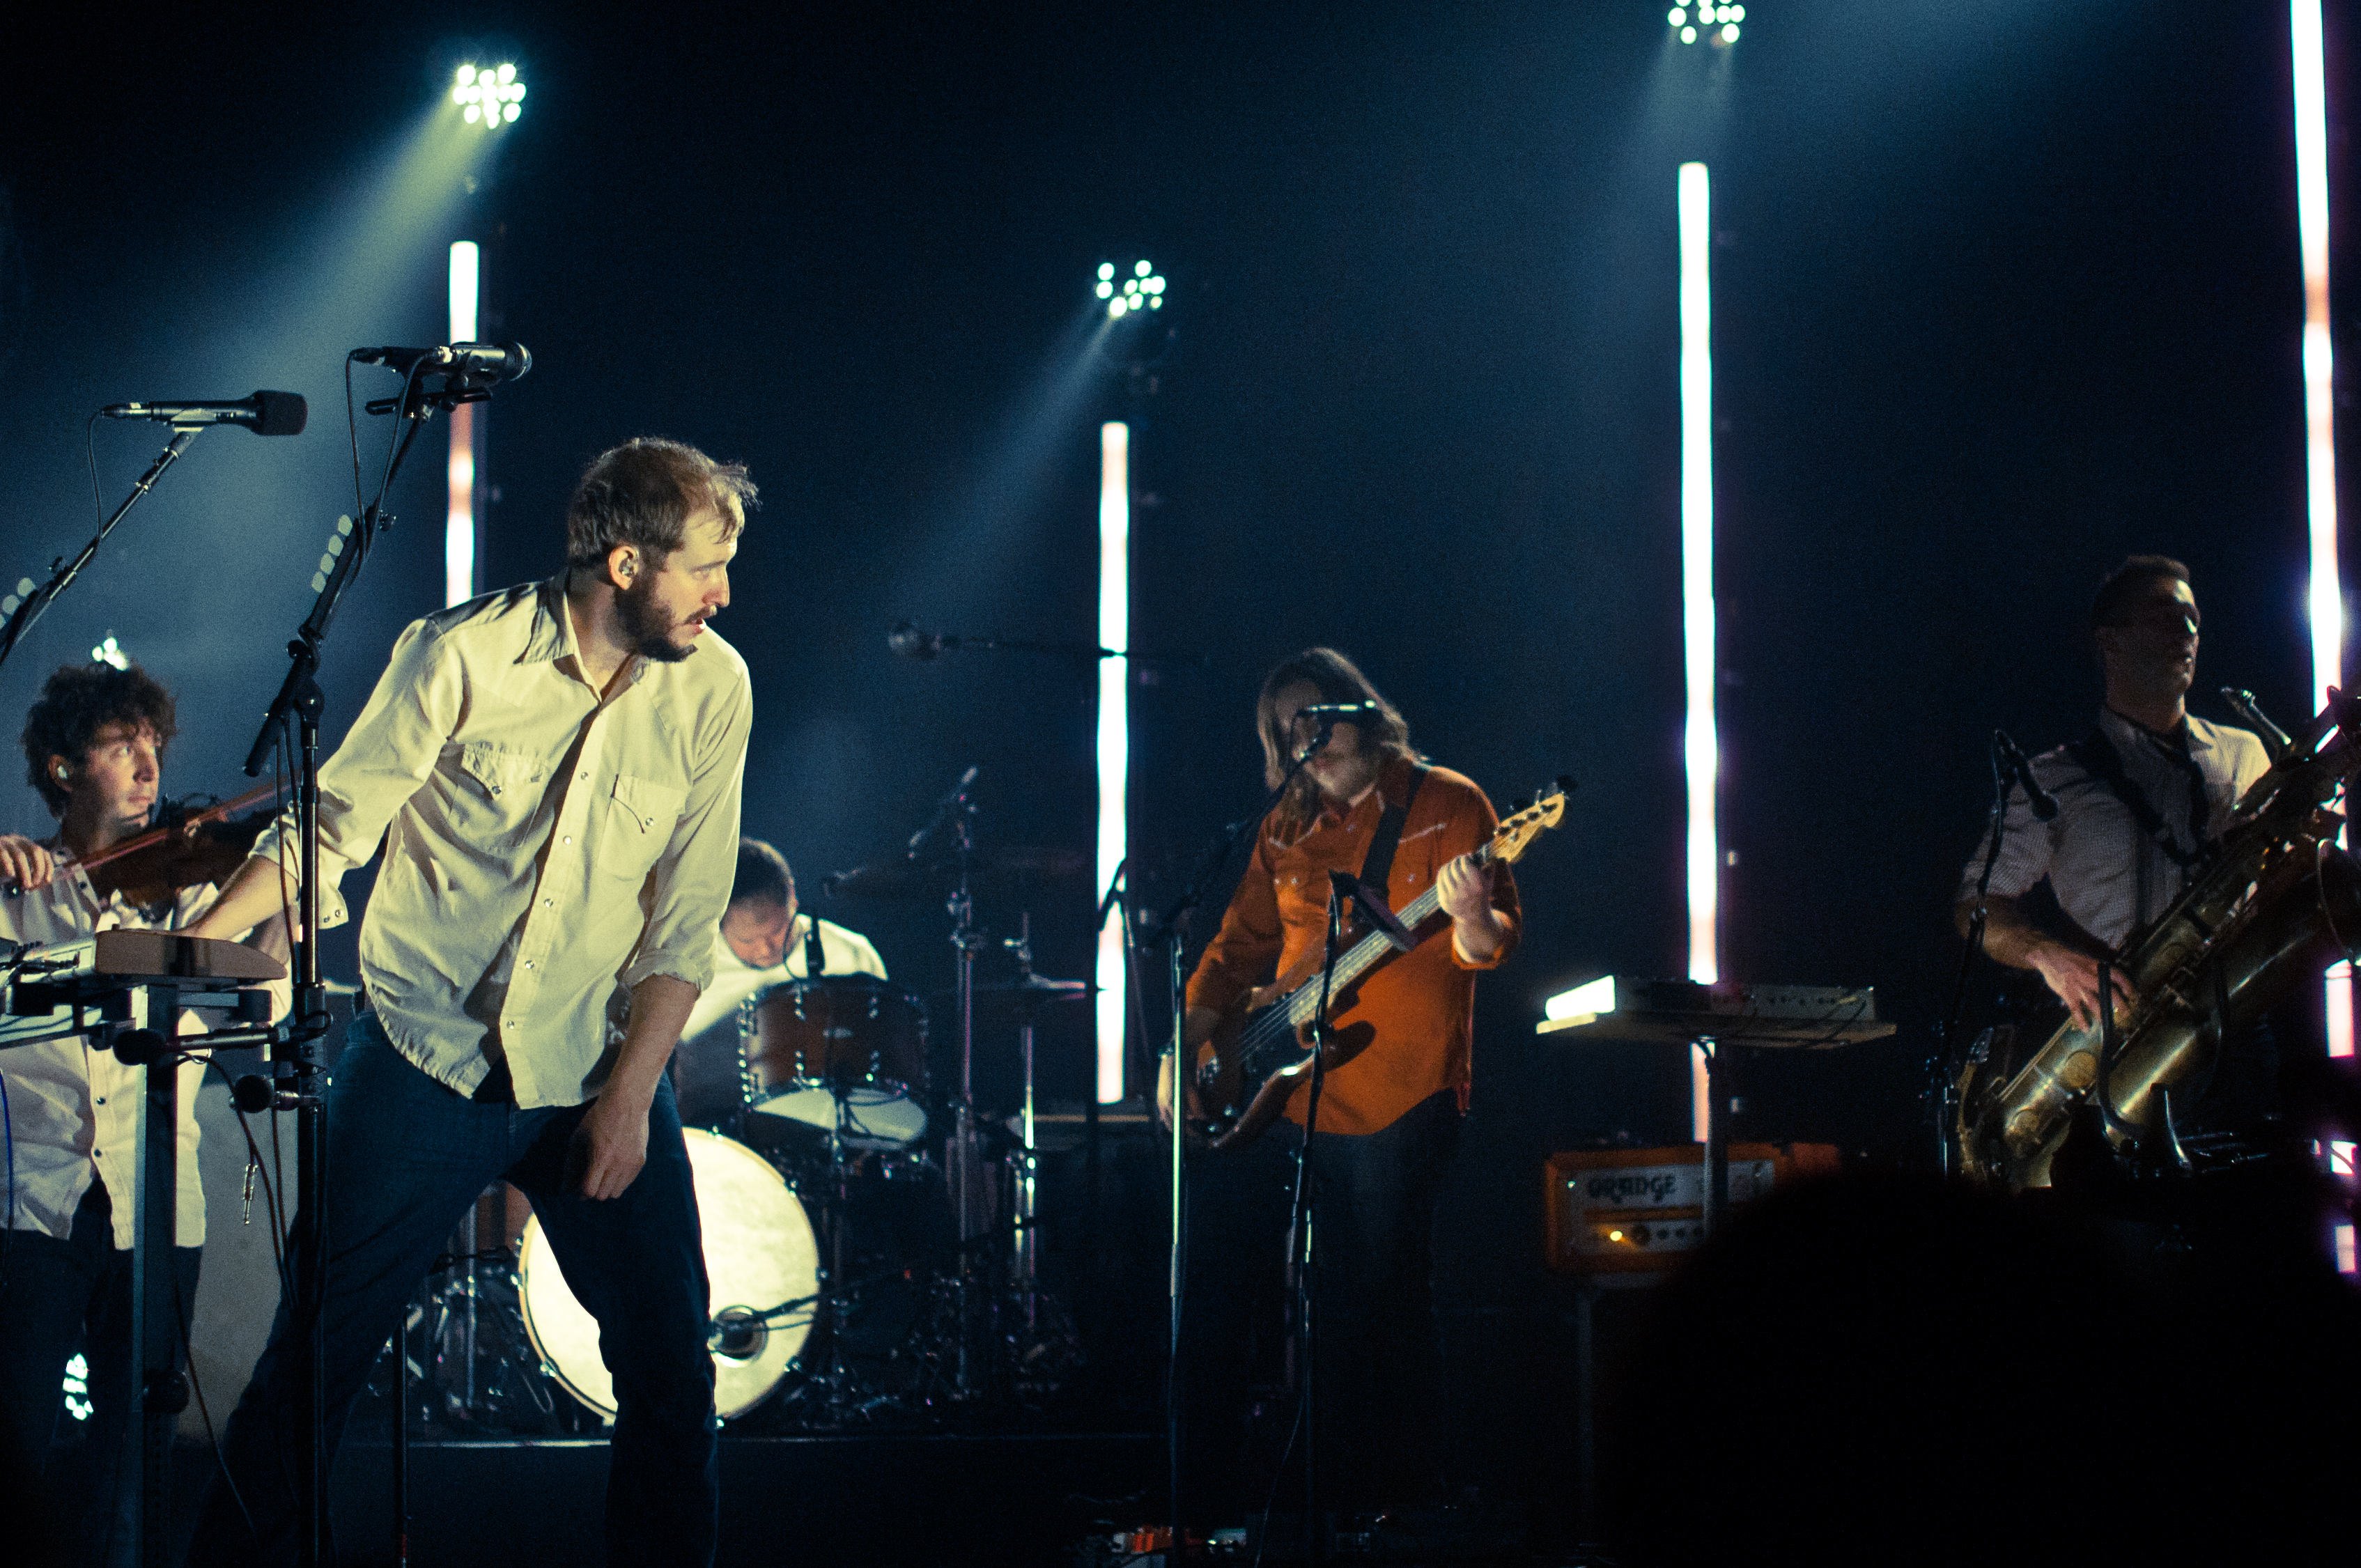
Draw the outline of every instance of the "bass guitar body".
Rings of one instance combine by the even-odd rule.
[[[1290,1097],[1309,1079],[1314,1060],[1313,1036],[1323,994],[1318,955],[1296,970],[1246,994],[1199,1051],[1194,1091],[1204,1115],[1202,1128],[1217,1149],[1240,1148],[1259,1137],[1284,1112]],[[1463,858],[1478,869],[1516,861],[1541,833],[1561,823],[1573,785],[1562,778],[1552,792],[1502,821],[1490,839]],[[1399,950],[1384,933],[1371,931],[1339,954],[1330,985],[1327,1012],[1331,1020],[1351,1011],[1359,981]],[[1450,938],[1451,918],[1440,909],[1438,880],[1393,914],[1416,944]],[[1325,1069],[1334,1069],[1356,1056],[1375,1040],[1375,1025],[1365,1020],[1348,1020],[1327,1029]]]

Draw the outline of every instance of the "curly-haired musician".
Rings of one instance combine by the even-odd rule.
[[[47,1535],[59,1561],[106,1562],[134,1396],[131,1288],[138,1115],[145,1073],[77,1035],[0,1049],[7,1113],[9,1206],[0,1277],[0,1491],[12,1499],[16,1544],[41,1562]],[[113,929],[162,929],[198,917],[217,897],[212,883],[162,890],[159,902],[143,905],[115,886],[103,896],[81,861],[143,831],[159,800],[164,751],[176,731],[174,697],[142,668],[96,663],[57,669],[28,712],[22,738],[28,779],[59,825],[47,840],[0,834],[0,938],[48,946]],[[182,1310],[192,1312],[205,1219],[199,1173],[196,1100],[203,1068],[192,1061],[180,1070],[174,1271]],[[83,1356],[82,1389],[71,1420],[62,1390],[77,1346]],[[256,945],[284,958],[284,938],[276,921]],[[47,1032],[47,1018],[6,1021]]]
[[[528,1194],[571,1291],[597,1319],[619,1406],[605,1508],[611,1562],[708,1563],[719,1523],[707,1276],[686,1148],[665,1065],[713,962],[713,935],[731,887],[752,698],[745,663],[704,623],[729,602],[729,568],[753,491],[743,471],[671,441],[637,440],[603,454],[588,469],[568,506],[566,572],[450,609],[411,625],[350,735],[322,771],[321,894],[386,844],[359,943],[365,993],[329,1090],[324,1372],[332,1428],[339,1430],[371,1363],[458,1217],[494,1178]],[[225,1472],[238,1494],[215,1486],[200,1527],[198,1555],[223,1563],[292,1561],[298,1514],[289,1480],[305,1440],[293,1336],[283,1311],[225,1438]],[[268,835],[197,932],[280,905],[283,891]]]

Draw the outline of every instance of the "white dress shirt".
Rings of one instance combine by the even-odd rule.
[[[2106,781],[2086,769],[2070,749],[2060,746],[2031,760],[2035,781],[2058,800],[2059,814],[2046,824],[2035,817],[2022,786],[2013,787],[2005,808],[2002,850],[1989,889],[1994,894],[2015,898],[2048,878],[2061,908],[2084,931],[2118,951],[2127,936],[2159,916],[2184,887],[2183,872],[2170,851],[2146,832]],[[2180,736],[2163,738],[2103,707],[2098,722],[2134,783],[2169,831],[2176,851],[2190,856],[2223,831],[2240,796],[2268,769],[2268,754],[2255,734],[2190,717]],[[1958,898],[1973,899],[1990,839],[1988,829],[1964,870]],[[2203,798],[2201,813],[2191,785],[2201,780]]]
[[[14,1206],[9,1226],[63,1240],[71,1238],[72,1219],[94,1179],[103,1182],[110,1201],[115,1245],[127,1250],[133,1240],[139,1149],[137,1129],[147,1069],[122,1064],[110,1048],[92,1049],[85,1036],[74,1035],[0,1050],[0,1077],[5,1080],[8,1130],[13,1143]],[[104,930],[169,930],[200,917],[218,895],[212,883],[182,890],[159,918],[126,902],[119,889],[102,901],[80,867],[63,867],[47,887],[0,899],[0,935],[10,940],[45,945],[73,941]],[[203,1064],[188,1061],[179,1070],[175,1245],[199,1247],[204,1240],[205,1210],[201,1188],[196,1098],[203,1080]],[[202,1018],[183,1011],[179,1034],[203,1033]]]
[[[821,940],[825,975],[863,973],[884,979],[888,975],[881,956],[868,938],[836,924],[799,912],[780,964],[758,969],[740,959],[716,930],[713,956],[713,980],[698,999],[683,1033],[684,1039],[693,1039],[715,1025],[733,1018],[741,1002],[773,984],[806,978],[806,934],[816,925]]]
[[[708,627],[680,663],[634,658],[604,700],[583,676],[562,577],[485,596],[411,624],[364,711],[322,773],[323,924],[346,917],[335,883],[384,844],[384,855],[358,949],[365,988],[392,1042],[412,1063],[460,1093],[472,1093],[503,1057],[521,1108],[582,1103],[605,1081],[633,986],[652,975],[674,975],[702,991],[713,974],[713,938],[735,874],[742,767],[752,709],[745,662]],[[257,855],[296,861],[286,818],[257,845]]]

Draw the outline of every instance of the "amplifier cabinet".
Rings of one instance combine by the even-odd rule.
[[[1544,1262],[1554,1271],[1576,1275],[1665,1272],[1680,1255],[1703,1245],[1704,1147],[1694,1144],[1650,1149],[1616,1149],[1559,1152],[1544,1160]],[[1733,1210],[1806,1174],[1838,1169],[1839,1153],[1834,1145],[1734,1143],[1729,1147],[1729,1195]]]

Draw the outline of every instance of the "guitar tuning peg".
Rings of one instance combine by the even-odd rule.
[[[1520,796],[1511,802],[1510,815],[1514,816],[1528,810],[1532,803],[1532,798],[1528,796]]]

